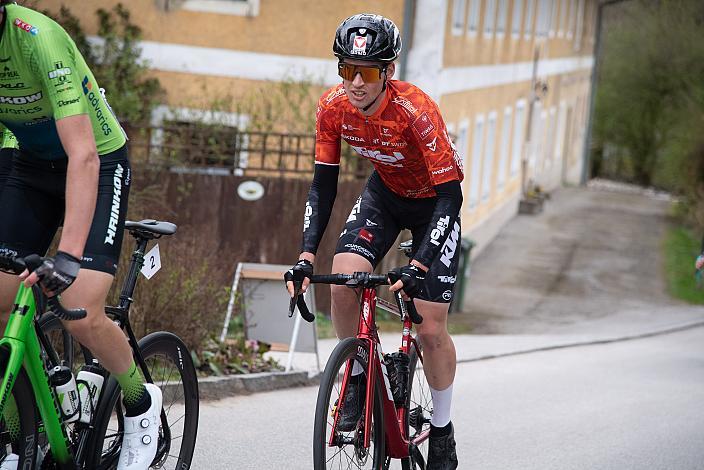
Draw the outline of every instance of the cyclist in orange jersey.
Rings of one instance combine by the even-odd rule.
[[[432,470],[454,470],[458,465],[450,409],[456,364],[455,348],[447,329],[447,317],[457,271],[459,257],[462,166],[437,105],[420,89],[409,83],[393,80],[396,59],[402,47],[399,30],[391,20],[375,14],[358,14],[344,20],[337,30],[333,48],[342,82],[322,95],[317,109],[315,171],[305,210],[302,250],[298,263],[285,275],[289,292],[294,295],[293,280],[303,280],[305,289],[312,274],[316,251],[328,223],[336,194],[342,140],[374,165],[374,171],[353,208],[340,235],[332,268],[333,272],[371,272],[395,242],[401,229],[410,229],[413,236],[412,258],[410,264],[395,269],[401,280],[390,287],[392,291],[402,289],[415,303],[424,320],[417,328],[425,359],[424,364],[433,399],[433,411],[427,469]],[[355,292],[343,286],[332,286],[332,318],[338,339],[354,336],[357,331],[358,300]],[[341,412],[339,427],[342,431],[354,429],[362,413],[355,395],[364,391],[363,371],[355,366]]]

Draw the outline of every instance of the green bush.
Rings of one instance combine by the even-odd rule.
[[[700,252],[700,238],[693,236],[691,231],[681,227],[669,229],[664,244],[666,265],[665,270],[669,293],[674,297],[694,304],[704,304],[704,291],[701,286],[697,286],[694,275],[695,271],[694,265],[696,257]]]

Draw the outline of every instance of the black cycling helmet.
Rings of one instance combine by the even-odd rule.
[[[392,62],[397,58],[402,48],[400,32],[392,20],[379,15],[362,13],[354,15],[344,20],[337,29],[333,46],[333,53],[341,60],[347,58],[352,59],[385,62]]]

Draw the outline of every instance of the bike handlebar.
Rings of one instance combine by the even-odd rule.
[[[389,276],[381,274],[375,274],[364,272],[356,272],[352,274],[339,274],[313,275],[310,279],[311,283],[342,285],[352,288],[362,287],[363,288],[375,288],[381,285],[389,285]],[[289,307],[289,316],[293,315],[295,307],[298,306],[299,312],[304,320],[312,323],[315,319],[315,315],[310,312],[300,291],[303,283],[294,281],[294,289],[295,295],[291,299]],[[394,296],[402,318],[407,314],[411,319],[414,324],[421,324],[423,320],[422,316],[418,313],[412,300],[404,301],[401,290],[394,292]]]
[[[24,258],[4,255],[0,255],[0,271],[4,271],[13,274],[19,275],[26,269],[33,273],[43,262],[43,258],[37,255],[31,255]],[[57,317],[63,320],[77,320],[85,318],[87,314],[86,310],[81,308],[77,309],[67,309],[61,305],[59,296],[47,297],[47,305],[50,312]]]

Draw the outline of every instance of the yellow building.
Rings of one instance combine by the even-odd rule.
[[[219,96],[242,96],[265,81],[287,78],[309,78],[327,87],[340,82],[331,49],[333,34],[342,19],[352,14],[367,11],[390,17],[402,31],[404,46],[397,78],[417,84],[438,102],[464,162],[466,178],[464,184],[463,231],[484,246],[516,212],[523,186],[538,184],[549,190],[565,182],[578,183],[581,177],[593,58],[597,0],[122,0],[144,33],[143,55],[167,92],[167,103],[154,112],[153,123],[158,124],[176,110],[197,119],[208,119],[201,110]],[[78,16],[89,34],[95,34],[97,23],[94,12],[97,8],[112,8],[118,0],[43,0],[41,6],[56,11],[63,2]],[[219,120],[246,127],[247,116],[221,112]]]

